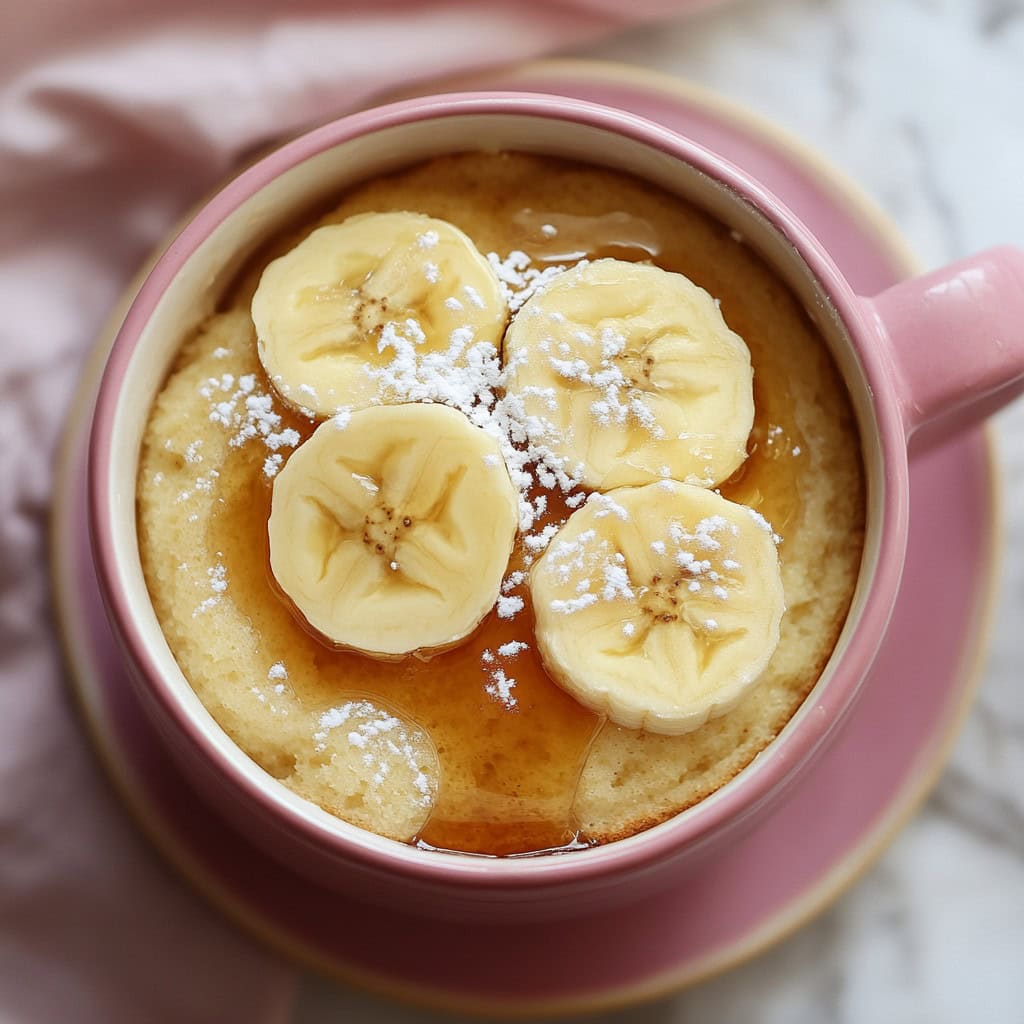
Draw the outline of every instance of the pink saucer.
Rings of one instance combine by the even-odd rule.
[[[911,462],[912,523],[904,582],[887,640],[848,725],[772,817],[729,852],[682,878],[673,891],[594,921],[586,917],[549,925],[476,928],[366,908],[294,875],[244,842],[197,799],[175,770],[133,698],[102,609],[81,510],[85,507],[84,454],[93,395],[110,339],[97,346],[68,425],[54,506],[54,566],[56,599],[71,667],[70,675],[98,749],[128,806],[166,857],[217,905],[273,946],[311,966],[394,996],[446,1007],[508,1014],[571,1011],[625,1004],[681,987],[752,956],[819,912],[870,864],[934,783],[972,694],[993,580],[996,504],[989,443],[979,431]],[[798,144],[725,102],[668,77],[588,62],[552,61],[441,86],[555,92],[632,110],[696,139],[739,164],[776,192],[830,248],[843,271],[863,294],[875,293],[910,272],[910,260],[893,231],[851,185]],[[942,537],[931,511],[942,505]]]

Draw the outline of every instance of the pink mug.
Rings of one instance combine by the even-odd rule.
[[[207,801],[254,844],[297,872],[370,902],[472,921],[530,920],[621,905],[671,885],[679,873],[768,813],[793,779],[803,772],[849,712],[886,631],[900,580],[908,532],[908,442],[915,433],[932,442],[983,417],[1024,390],[1024,253],[1008,248],[991,250],[868,298],[856,296],[822,246],[776,198],[730,163],[683,137],[630,114],[567,98],[527,94],[480,93],[423,98],[374,109],[335,121],[283,146],[241,174],[200,211],[158,261],[132,305],[114,344],[98,395],[89,454],[90,520],[95,562],[109,616],[143,705],[177,764]],[[221,730],[186,682],[161,633],[143,578],[135,527],[136,472],[146,416],[184,335],[213,308],[224,285],[264,239],[351,184],[434,155],[481,148],[531,151],[580,160],[629,172],[695,202],[745,238],[794,290],[828,342],[849,389],[860,425],[868,487],[868,522],[861,574],[848,619],[822,678],[778,738],[738,776],[702,803],[647,831],[595,849],[531,858],[493,859],[422,850],[379,837],[339,820],[296,795],[258,768]]]

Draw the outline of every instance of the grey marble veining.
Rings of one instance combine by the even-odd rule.
[[[1002,581],[989,657],[977,702],[942,778],[927,805],[862,881],[825,914],[767,954],[717,979],[647,1007],[588,1020],[658,1024],[711,1021],[766,1024],[1012,1024],[1024,1020],[1024,475],[1024,401],[995,420],[1004,485],[1005,538],[1001,556]],[[1024,246],[1024,1],[1010,0],[748,0],[674,23],[637,30],[581,54],[666,70],[704,84],[775,120],[810,143],[861,184],[891,216],[926,265],[933,266],[1003,240]],[[306,979],[297,1020],[304,1024],[349,1020],[403,1024],[439,1019]]]

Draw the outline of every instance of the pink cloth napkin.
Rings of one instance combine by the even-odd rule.
[[[269,0],[177,0],[167,5],[136,0],[33,0],[0,13],[0,750],[0,1018],[7,1024],[179,1024],[286,1021],[290,1018],[295,972],[224,923],[154,858],[111,795],[87,747],[63,686],[61,658],[51,619],[46,572],[46,522],[52,455],[84,355],[125,283],[179,215],[253,148],[291,130],[366,103],[377,92],[441,74],[525,58],[611,31],[626,22],[705,5],[668,0],[592,0],[351,4],[314,0],[285,5]]]

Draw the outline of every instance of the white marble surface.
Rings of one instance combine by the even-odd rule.
[[[591,1022],[814,1024],[1012,1024],[1024,1020],[1024,652],[1024,400],[997,419],[1007,516],[1001,600],[980,697],[933,797],[872,871],[831,910],[775,949],[735,971],[677,996],[630,1012],[588,1018]],[[1024,3],[1019,0],[745,0],[695,18],[632,32],[581,54],[667,70],[703,83],[779,122],[814,145],[865,187],[897,223],[927,265],[935,265],[1002,240],[1024,245]],[[298,1024],[350,1021],[408,1024],[443,1019],[390,1005],[308,977],[302,984]]]

